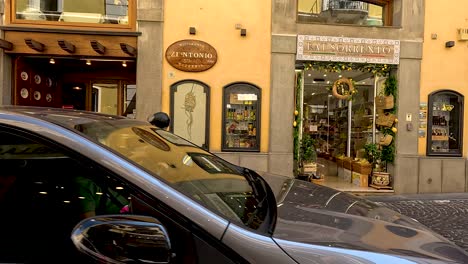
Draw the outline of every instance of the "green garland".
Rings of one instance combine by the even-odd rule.
[[[381,160],[386,163],[394,163],[395,157],[395,147],[396,133],[392,131],[392,129],[387,127],[382,129],[381,129],[384,135],[389,134],[393,136],[393,139],[391,144],[387,146],[383,146],[382,149],[382,155]],[[396,101],[397,95],[397,88],[398,86],[396,78],[393,76],[389,76],[386,80],[385,82],[384,93],[386,96],[393,95],[395,101]],[[393,114],[397,114],[397,110],[396,103],[394,103],[394,108],[385,111]]]
[[[370,72],[377,76],[388,76],[393,68],[393,65],[381,64],[355,63],[347,62],[332,62],[316,61],[304,63],[305,70],[311,70],[327,72],[335,72],[340,73],[345,71],[358,70],[362,72]]]
[[[299,72],[296,75],[297,79],[296,80],[295,94],[296,93],[295,111],[299,111],[296,113],[298,113],[295,117],[295,126],[293,126],[294,136],[294,154],[293,152],[294,161],[299,161],[298,149],[299,150],[300,149],[299,134],[299,129],[302,128],[301,121],[302,123],[302,114],[300,110],[300,103],[301,101],[299,99],[301,95],[302,79],[302,74],[303,73]]]

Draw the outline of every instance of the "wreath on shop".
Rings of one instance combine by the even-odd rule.
[[[351,80],[347,78],[341,78],[337,80],[333,83],[332,89],[332,93],[335,98],[343,100],[350,100],[355,93],[357,92],[355,88],[354,87],[352,80]]]

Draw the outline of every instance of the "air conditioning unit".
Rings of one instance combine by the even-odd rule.
[[[468,40],[468,28],[460,28],[459,30],[458,28],[459,40],[466,40],[464,41]]]

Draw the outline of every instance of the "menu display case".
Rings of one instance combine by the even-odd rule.
[[[428,118],[427,156],[462,156],[462,152],[463,104],[464,97],[456,92],[444,90],[433,93],[429,95]]]
[[[259,88],[249,84],[239,83],[224,88],[223,105],[223,120],[222,151],[250,151],[254,152],[260,150],[260,108],[261,96]]]

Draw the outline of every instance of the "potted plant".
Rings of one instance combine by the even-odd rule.
[[[390,174],[384,171],[384,169],[381,163],[382,157],[382,151],[380,145],[376,143],[371,143],[373,144],[366,144],[365,147],[367,158],[372,165],[372,177],[371,182],[374,186],[383,187],[389,185],[390,181]]]
[[[300,142],[301,174],[304,175],[308,175],[309,177],[313,174],[316,174],[317,169],[316,160],[317,156],[316,147],[316,142],[314,138],[310,135],[308,134],[303,134],[303,136]]]
[[[369,143],[364,146],[365,151],[367,160],[372,164],[372,168],[375,169],[378,164],[379,166],[382,155],[382,153],[380,147],[380,145],[376,143]]]

